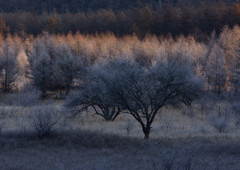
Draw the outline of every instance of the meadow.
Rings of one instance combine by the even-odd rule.
[[[238,169],[239,165],[239,127],[233,109],[235,104],[224,102],[226,101],[205,100],[194,103],[190,108],[185,106],[178,106],[180,108],[166,107],[161,110],[153,123],[150,140],[143,139],[143,134],[141,128],[135,120],[129,115],[119,115],[114,122],[104,120],[100,117],[96,115],[90,110],[74,117],[68,110],[63,108],[63,102],[50,101],[40,102],[35,105],[26,107],[10,105],[1,105],[1,127],[0,144],[1,150],[0,155],[1,169]],[[41,138],[31,124],[34,120],[36,108],[46,108],[55,110],[53,119],[58,121],[53,128],[51,135]],[[221,113],[226,118],[226,122],[219,117],[219,105],[221,108]],[[219,126],[224,126],[224,131],[219,131]],[[215,116],[213,121],[212,116]]]

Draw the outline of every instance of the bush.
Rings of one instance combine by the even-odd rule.
[[[212,114],[209,116],[209,120],[211,124],[219,133],[223,133],[225,130],[228,124],[228,117],[226,115],[222,115]]]
[[[51,135],[55,130],[59,121],[58,111],[59,112],[56,108],[49,106],[44,106],[36,108],[33,109],[33,113],[31,114],[34,114],[29,117],[29,123],[30,125],[34,130],[40,138]]]
[[[16,103],[17,105],[22,106],[30,106],[38,104],[40,99],[40,91],[36,89],[32,89],[34,90],[25,90],[21,92],[18,96]]]
[[[9,106],[11,107],[9,107],[3,106],[1,107],[0,108],[0,121],[2,118],[2,120],[6,118],[7,117],[11,117],[15,115],[18,111],[18,109],[14,107]]]
[[[31,106],[36,104],[39,103],[40,98],[40,94],[39,90],[34,89],[32,90],[24,90],[19,93],[15,94],[9,94],[3,97],[3,100],[0,102],[5,105],[24,106]]]
[[[179,144],[169,147],[171,148],[164,146],[152,146],[152,149],[151,147],[150,151],[152,154],[152,158],[151,156],[150,160],[146,160],[146,161],[148,168],[153,170],[158,169],[170,170],[175,169],[180,169],[189,170],[194,169],[193,164],[193,160],[194,156],[198,153],[199,146],[194,146],[194,148],[182,145],[183,144],[177,145]]]

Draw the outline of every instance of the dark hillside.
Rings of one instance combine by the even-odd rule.
[[[68,11],[70,12],[87,11],[90,9],[93,10],[106,9],[119,10],[131,8],[134,8],[142,4],[143,5],[148,5],[154,8],[158,7],[159,5],[168,4],[169,4],[176,7],[183,6],[193,6],[198,7],[203,2],[212,3],[216,3],[220,0],[7,0],[9,1],[4,0],[0,0],[0,8],[2,12],[9,12],[22,11],[35,12],[40,13],[44,11],[50,12],[54,9],[56,9],[56,11],[60,13]],[[229,5],[233,2],[235,2],[235,0],[223,0],[220,2],[224,2],[228,5]]]

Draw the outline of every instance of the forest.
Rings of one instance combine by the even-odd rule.
[[[28,0],[10,0],[8,1],[0,0],[0,6],[1,11],[6,12],[14,12],[19,11],[23,12],[23,11],[27,12],[40,13],[44,11],[51,12],[56,9],[58,13],[63,13],[69,11],[75,13],[81,11],[95,10],[104,9],[121,10],[134,8],[140,5],[147,5],[152,8],[156,8],[162,5],[169,5],[177,7],[190,6],[197,7],[201,5],[201,3],[215,3],[223,2],[230,6],[234,2],[239,2],[234,0],[224,0],[220,1],[216,0],[179,0],[53,0],[49,1],[45,0],[34,0],[36,1]]]
[[[232,28],[225,26],[218,37],[214,31],[206,43],[196,41],[193,36],[181,36],[173,38],[172,36],[164,37],[158,37],[154,35],[147,35],[144,39],[140,39],[135,35],[127,35],[119,38],[112,33],[105,34],[85,35],[79,33],[75,34],[69,33],[66,35],[55,35],[45,32],[37,37],[31,36],[24,38],[17,35],[11,36],[9,33],[6,38],[1,38],[1,78],[3,86],[1,86],[2,91],[6,93],[17,91],[22,88],[23,84],[27,82],[35,88],[40,89],[44,98],[45,92],[63,90],[68,94],[70,90],[76,88],[81,78],[81,74],[85,74],[88,68],[105,61],[120,59],[132,60],[141,66],[147,68],[153,66],[156,62],[169,59],[167,58],[180,58],[188,61],[192,68],[192,72],[202,79],[204,91],[214,93],[220,96],[228,93],[232,95],[238,95],[240,90],[240,81],[238,80],[240,76],[240,26],[235,26]],[[40,82],[45,84],[43,88]],[[40,80],[36,80],[42,78],[46,81]],[[44,63],[44,67],[39,67]],[[49,74],[49,76],[45,75],[38,74]],[[38,68],[44,70],[37,70]]]
[[[0,169],[132,169],[168,170],[238,169],[240,165],[239,142],[240,134],[240,3],[235,1],[151,0],[114,1],[110,0],[75,0],[65,1],[61,0],[44,1],[16,0],[4,1],[0,0],[0,165]]]
[[[49,12],[43,10],[41,13],[37,13],[29,11],[25,11],[17,10],[13,12],[6,12],[2,11],[0,14],[0,32],[5,36],[9,33],[12,35],[17,34],[23,36],[32,35],[36,36],[42,34],[43,30],[53,34],[63,34],[65,35],[70,32],[74,34],[78,32],[82,34],[114,33],[118,37],[135,34],[140,38],[144,38],[148,34],[153,34],[159,36],[166,36],[170,34],[174,37],[182,35],[186,36],[191,35],[198,41],[207,41],[212,32],[215,31],[218,36],[225,25],[229,26],[231,28],[240,23],[240,3],[232,3],[230,6],[223,2],[220,3],[203,3],[197,7],[187,6],[180,7],[164,4],[158,7],[154,8],[150,6],[141,4],[136,7],[116,10],[105,8],[96,10],[78,11],[74,12],[72,11],[60,12],[55,8]]]

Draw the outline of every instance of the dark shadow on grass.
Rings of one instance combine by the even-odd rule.
[[[5,150],[23,148],[32,148],[36,147],[41,146],[49,148],[59,148],[63,147],[68,148],[76,148],[95,149],[114,148],[122,150],[134,149],[135,150],[147,150],[155,147],[159,148],[163,146],[169,148],[177,146],[181,147],[184,146],[191,147],[193,148],[197,146],[201,152],[222,153],[236,154],[240,154],[240,138],[218,137],[210,137],[206,138],[202,137],[174,138],[165,138],[153,139],[145,140],[141,138],[129,137],[125,137],[117,135],[111,134],[102,134],[98,132],[86,131],[77,131],[72,131],[56,132],[46,137],[40,138],[35,134],[26,132],[22,133],[16,132],[2,134],[0,137],[0,150]]]

